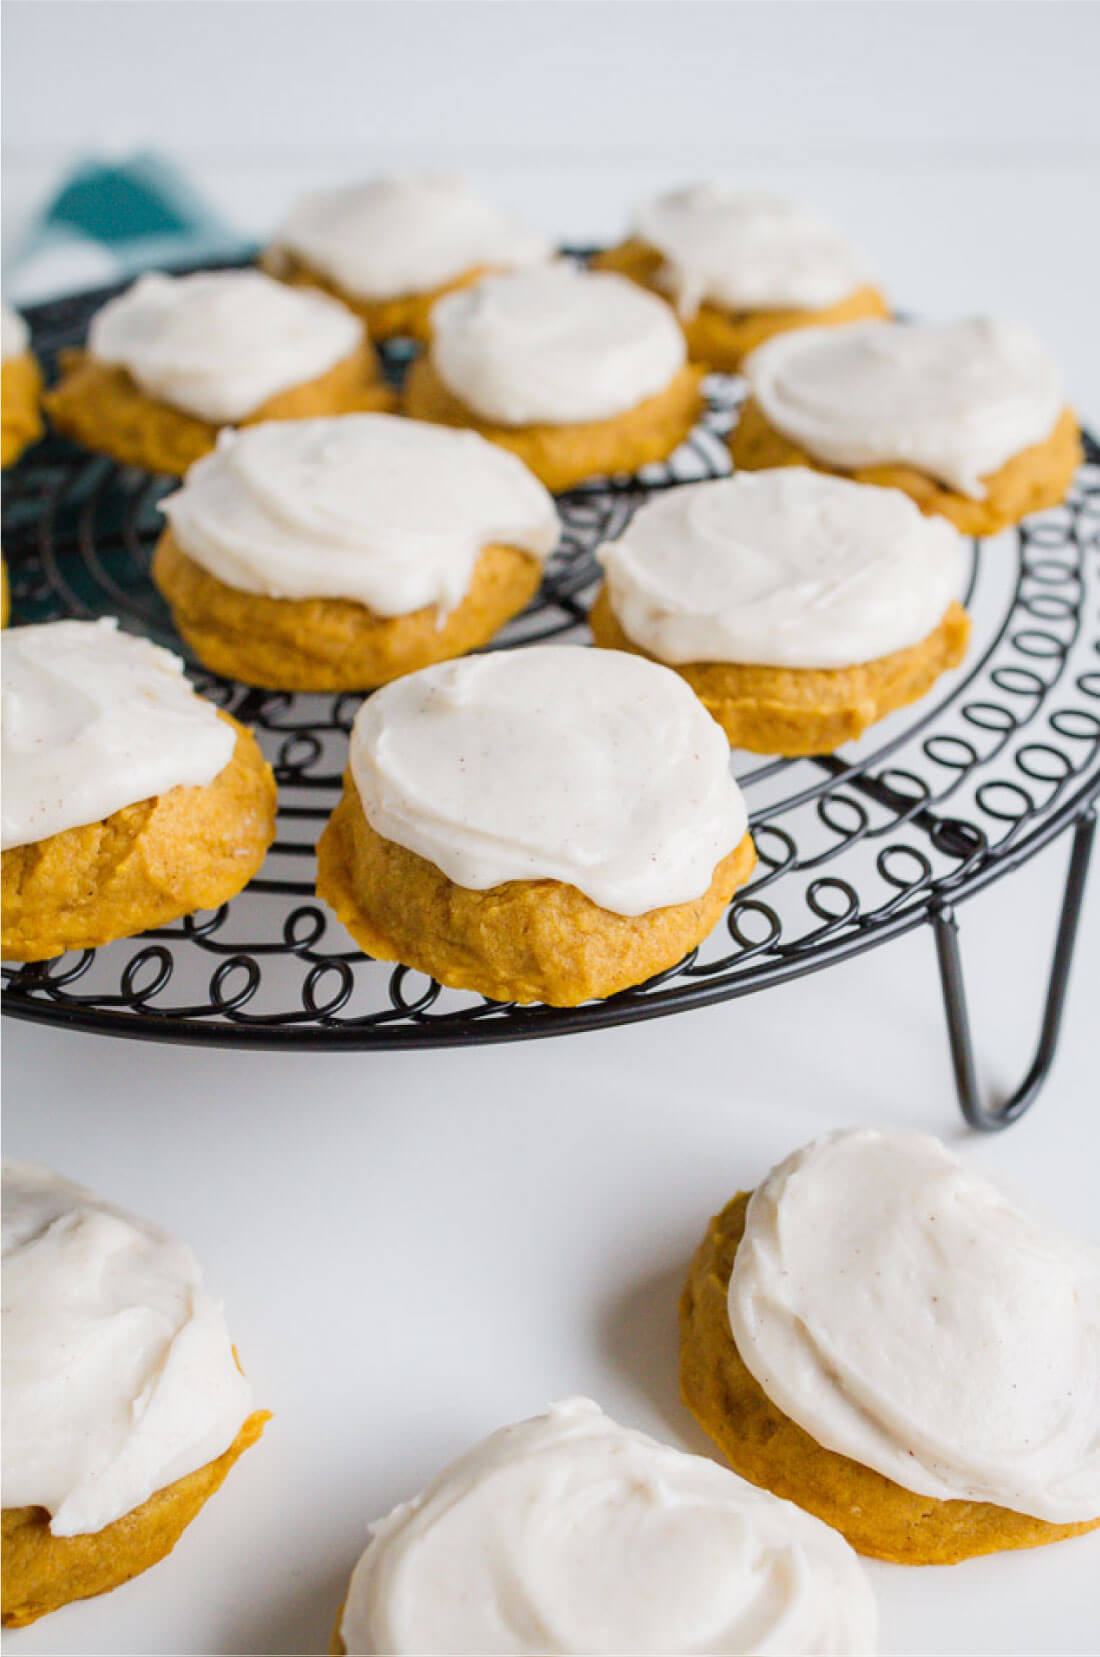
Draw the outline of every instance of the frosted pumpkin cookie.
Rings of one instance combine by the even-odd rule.
[[[638,208],[632,235],[625,243],[596,257],[595,267],[618,272],[672,299],[683,324],[691,358],[719,371],[734,372],[748,352],[775,334],[799,327],[832,324],[888,314],[886,302],[869,278],[865,261],[831,226],[801,204],[771,195],[740,193],[714,183],[702,183],[662,193]]]
[[[354,724],[343,794],[319,842],[317,891],[368,955],[409,965],[454,988],[476,991],[494,1000],[569,1006],[641,983],[679,960],[708,934],[756,861],[741,794],[730,775],[725,737],[684,683],[668,670],[628,654],[543,646],[435,666],[394,682],[365,703]]]
[[[169,525],[154,554],[153,575],[184,638],[207,667],[251,684],[286,690],[365,689],[482,645],[536,593],[544,560],[558,540],[558,517],[551,496],[515,457],[470,432],[450,431],[380,413],[270,424],[221,433],[217,449],[190,469],[182,489],[160,503]]]
[[[393,394],[380,381],[378,364],[361,320],[324,293],[294,290],[258,271],[235,270],[174,277],[156,273],[145,276],[93,316],[86,349],[64,354],[61,383],[44,399],[51,421],[64,434],[123,463],[178,475],[213,447],[220,427],[391,407]]]
[[[594,476],[637,469],[641,465],[667,458],[689,433],[701,410],[700,370],[687,364],[683,335],[668,304],[616,275],[587,272],[563,262],[486,278],[439,301],[432,311],[432,340],[428,352],[413,364],[404,388],[405,413],[422,420],[471,428],[518,455],[549,488],[559,492]]]
[[[42,436],[43,426],[41,412],[42,376],[36,359],[30,348],[29,331],[23,317],[4,304],[0,309],[0,464],[6,467],[14,463],[28,446]]]
[[[775,338],[752,353],[743,366],[751,392],[730,439],[735,466],[754,470],[784,465],[810,466],[905,491],[926,512],[947,516],[965,535],[988,536],[1064,499],[1082,455],[1078,425],[1065,403],[1061,373],[1033,333],[1023,326],[988,318],[950,324],[863,322],[830,329],[807,329]]]
[[[836,1533],[792,1505],[760,1491],[707,1458],[689,1455],[612,1421],[590,1399],[572,1398],[531,1419],[503,1428],[458,1459],[421,1493],[370,1527],[371,1540],[353,1573],[331,1649],[345,1654],[509,1653],[524,1657],[547,1654],[695,1653],[864,1657],[876,1649],[877,1615],[868,1579],[854,1553]]]
[[[96,622],[63,621],[14,629],[3,642],[2,954],[6,959],[39,960],[133,935],[201,909],[214,909],[240,891],[257,871],[274,836],[275,782],[250,731],[192,692],[179,658],[148,641],[117,632],[113,619]]]
[[[619,539],[600,550],[606,578],[589,618],[597,645],[640,652],[676,668],[725,731],[732,745],[763,753],[798,755],[828,752],[860,735],[874,721],[923,695],[945,669],[958,665],[965,652],[970,624],[957,598],[964,579],[966,547],[961,535],[942,518],[928,518],[902,493],[794,468],[738,476],[672,490],[642,506]]]
[[[921,1135],[859,1129],[828,1135],[785,1159],[751,1196],[741,1195],[713,1220],[693,1262],[681,1303],[681,1388],[684,1401],[740,1474],[809,1510],[839,1530],[861,1552],[904,1564],[947,1564],[985,1553],[1045,1544],[1100,1526],[1100,1255],[1043,1227],[938,1141]]]
[[[295,204],[264,257],[264,267],[287,282],[326,289],[363,318],[375,340],[402,334],[428,340],[430,308],[442,294],[466,285],[491,270],[524,266],[551,257],[550,242],[477,194],[461,178],[439,175],[399,175],[375,179],[307,196]]]
[[[259,1438],[268,1415],[254,1410],[251,1389],[239,1367],[221,1309],[203,1286],[201,1271],[191,1249],[154,1226],[40,1166],[6,1163],[3,1172],[3,1311],[2,1615],[4,1625],[23,1626],[71,1601],[107,1592],[157,1563],[170,1550],[242,1453]]]

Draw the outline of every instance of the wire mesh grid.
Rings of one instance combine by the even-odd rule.
[[[361,697],[258,692],[191,667],[197,688],[254,728],[280,783],[277,838],[259,877],[231,904],[106,948],[4,970],[6,1012],[72,1027],[148,1037],[248,1045],[363,1048],[461,1044],[556,1034],[636,1020],[741,995],[843,959],[920,924],[1018,865],[1085,812],[1100,791],[1100,448],[1086,437],[1086,461],[1065,504],[972,549],[966,600],[975,627],[968,659],[920,702],[874,727],[861,742],[819,759],[770,760],[735,752],[733,766],[746,796],[760,864],[709,939],[676,966],[638,988],[574,1009],[516,1006],[442,988],[414,970],[366,959],[313,893],[314,844],[340,790],[347,739]],[[49,438],[5,478],[3,536],[16,622],[109,614],[187,655],[147,574],[160,520],[156,504],[171,484]],[[707,412],[687,443],[664,465],[579,488],[558,499],[565,532],[536,599],[489,648],[511,648],[538,640],[583,641],[585,612],[598,583],[597,551],[655,490],[728,473],[727,432],[743,390],[736,380],[715,376],[706,383]],[[30,314],[36,347],[49,365],[59,349],[79,340],[106,291],[41,306]],[[386,371],[397,380],[409,359],[401,344],[386,352]]]

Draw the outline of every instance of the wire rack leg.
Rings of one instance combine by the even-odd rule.
[[[1083,901],[1086,878],[1097,829],[1097,811],[1094,803],[1076,822],[1039,1040],[1033,1061],[1018,1091],[998,1106],[988,1107],[981,1102],[964,982],[957,921],[953,907],[945,902],[934,907],[932,915],[953,1067],[960,1106],[968,1125],[982,1132],[1001,1131],[1021,1117],[1037,1098],[1051,1069],[1060,1036],[1067,987]]]

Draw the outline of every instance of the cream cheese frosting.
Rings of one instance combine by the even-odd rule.
[[[218,1457],[230,1446],[251,1409],[251,1388],[237,1367],[222,1310],[203,1287],[200,1269],[190,1248],[165,1233],[40,1165],[4,1164],[2,1363],[3,1418],[2,1497],[4,1509],[38,1505],[49,1510],[53,1535],[70,1536],[99,1531],[169,1484]]]
[[[776,336],[752,352],[743,365],[751,390],[771,425],[824,463],[847,468],[900,463],[922,470],[966,496],[983,500],[986,479],[1017,453],[1047,438],[1058,420],[1064,401],[1061,371],[1029,328],[989,317],[953,323],[904,323],[875,320],[825,328],[805,328]]]
[[[740,1356],[770,1399],[819,1443],[928,1498],[988,1502],[1059,1525],[1100,1516],[1100,1253],[1047,1230],[937,1140],[916,1134],[856,1129],[827,1135],[781,1162],[752,1196],[729,1287],[729,1322]]]
[[[24,354],[28,349],[30,337],[29,329],[24,317],[5,304],[0,307],[0,360],[6,361]]]
[[[655,497],[640,509],[619,539],[600,551],[612,608],[628,637],[652,655],[667,663],[725,662],[800,668],[839,668],[864,663],[918,642],[932,632],[963,585],[967,542],[945,518],[925,516],[905,494],[799,468],[782,468],[687,486]]]
[[[458,1460],[419,1495],[370,1528],[372,1539],[353,1574],[340,1626],[348,1654],[744,1653],[759,1657],[841,1654],[857,1657],[875,1650],[877,1616],[869,1582],[853,1550],[836,1532],[792,1504],[757,1488],[709,1459],[684,1453],[615,1423],[587,1398],[556,1403],[545,1414],[498,1431]]]
[[[366,337],[363,323],[340,303],[319,291],[292,288],[256,270],[232,270],[173,277],[155,272],[141,277],[125,293],[105,304],[92,320],[88,338],[89,352],[101,361],[123,367],[147,394],[204,420],[219,424],[245,419],[275,394],[318,378],[354,352]]]
[[[553,879],[573,885],[598,905],[616,913],[634,915],[699,898],[710,885],[716,865],[741,841],[747,829],[744,801],[729,771],[728,740],[683,680],[670,670],[627,653],[542,645],[431,666],[386,686],[365,703],[354,722],[349,765],[367,820],[380,835],[426,858],[458,885],[479,891],[513,880]]]
[[[548,240],[476,194],[463,179],[445,175],[398,175],[373,179],[304,197],[295,205],[276,236],[275,243],[297,255],[354,297],[377,300],[428,292],[445,285],[472,270],[485,267],[510,268],[549,258],[552,250]]]
[[[432,308],[431,361],[449,390],[484,420],[508,425],[565,424],[610,419],[665,389],[684,365],[686,354],[684,339],[673,312],[664,301],[616,274],[586,271],[564,261],[486,278],[439,300]]]
[[[63,831],[103,820],[116,811],[179,786],[208,784],[232,758],[236,735],[211,704],[198,696],[183,676],[183,662],[172,653],[144,639],[118,632],[114,618],[91,622],[65,620],[6,631],[0,650],[2,677],[2,849],[39,841]]]
[[[732,310],[767,309],[821,309],[838,303],[869,279],[863,257],[825,221],[803,205],[772,194],[735,192],[717,183],[703,182],[663,193],[643,204],[635,214],[635,234],[663,256],[658,283],[673,295],[680,314],[690,319],[705,301]]]
[[[181,548],[209,571],[234,588],[284,599],[327,597],[357,600],[379,615],[395,617],[433,604],[444,615],[464,598],[483,547],[494,543],[519,547],[541,561],[555,548],[560,526],[551,495],[515,456],[472,433],[375,413],[296,422],[271,422],[220,434],[216,450],[192,466],[181,489],[160,504]]]

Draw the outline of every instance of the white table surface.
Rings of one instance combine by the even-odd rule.
[[[1071,1229],[1098,1234],[1100,903],[1091,882],[1061,1053],[1051,1083],[1030,1118],[995,1140],[964,1136],[956,1114],[930,934],[921,931],[845,965],[738,1003],[588,1036],[480,1050],[360,1056],[217,1053],[74,1036],[5,1021],[5,1154],[46,1161],[187,1236],[204,1261],[271,1425],[165,1564],[112,1595],[68,1609],[4,1640],[12,1654],[321,1652],[368,1521],[409,1495],[475,1438],[568,1392],[588,1392],[619,1418],[704,1455],[709,1446],[677,1401],[675,1302],[688,1259],[712,1211],[800,1142],[837,1125],[866,1121],[939,1131]],[[861,236],[904,305],[934,315],[986,305],[1032,317],[1065,360],[1073,397],[1099,420],[1097,8],[1084,6],[341,6],[215,7],[5,6],[5,226],[16,225],[66,158],[109,136],[171,145],[236,222],[262,233],[294,188],[372,167],[444,156],[553,229],[574,237],[614,235],[633,196],[665,180],[721,169],[815,197]],[[1036,1552],[923,1571],[869,1564],[881,1610],[884,1653],[1082,1653],[1100,1650],[1100,1534]],[[993,1093],[1014,1087],[1030,1056],[1068,846],[1064,839],[960,912],[982,1078]],[[48,108],[34,70],[50,57]],[[249,99],[220,95],[236,74]]]

